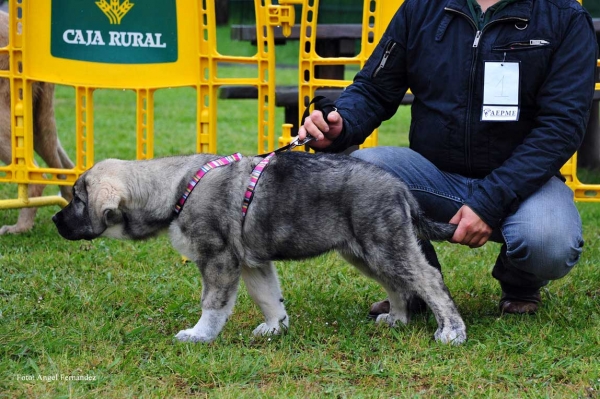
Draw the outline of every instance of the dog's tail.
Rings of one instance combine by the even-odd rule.
[[[426,217],[420,212],[416,215],[413,215],[413,222],[416,228],[416,231],[419,238],[425,240],[442,241],[446,241],[451,239],[458,225],[434,221]]]
[[[419,239],[423,240],[440,241],[449,241],[452,237],[458,225],[435,221],[425,216],[420,208],[416,199],[412,195],[407,197],[406,200],[407,204],[414,228]]]
[[[418,207],[412,207],[411,212],[411,216],[418,236],[421,240],[442,241],[447,241],[451,239],[456,229],[457,225],[448,223],[437,222],[428,218]]]
[[[74,168],[74,165],[65,151],[62,146],[59,140],[57,138],[57,150],[59,158],[63,168],[68,169],[70,169]]]

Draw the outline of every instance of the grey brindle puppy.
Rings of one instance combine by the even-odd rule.
[[[310,258],[334,249],[363,273],[382,284],[390,299],[390,313],[378,316],[377,321],[394,326],[396,322],[406,323],[410,320],[406,300],[416,293],[431,309],[438,323],[435,340],[445,343],[460,344],[466,340],[466,328],[438,270],[428,263],[418,244],[418,239],[446,240],[452,236],[456,226],[431,221],[421,216],[417,203],[405,185],[382,169],[348,156],[289,152],[276,155],[261,174],[245,219],[241,215],[241,207],[251,171],[262,158],[250,157],[209,171],[200,181],[178,216],[174,214],[173,208],[198,169],[219,156],[203,154],[139,161],[105,160],[84,173],[74,185],[74,200],[53,218],[60,234],[70,240],[110,237],[128,239],[146,239],[168,229],[173,247],[197,264],[202,276],[203,285],[201,318],[194,327],[179,332],[176,336],[179,341],[210,342],[218,336],[233,308],[241,275],[251,297],[264,313],[265,321],[254,330],[255,335],[276,334],[288,328],[289,322],[273,261]]]

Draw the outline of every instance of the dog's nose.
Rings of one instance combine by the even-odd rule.
[[[55,214],[52,218],[52,221],[56,224],[58,220],[58,219],[57,215],[59,214]]]

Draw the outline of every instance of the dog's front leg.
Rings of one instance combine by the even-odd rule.
[[[219,259],[214,259],[209,262],[198,263],[202,276],[203,283],[202,304],[202,314],[196,325],[192,328],[180,331],[175,337],[180,341],[185,342],[211,342],[218,336],[232,311],[236,299],[239,282],[240,270],[238,261],[232,256],[220,256]]]
[[[269,262],[263,266],[251,267],[243,264],[242,271],[242,277],[247,288],[249,294],[253,300],[260,308],[265,318],[265,323],[260,324],[253,332],[254,335],[262,335],[279,334],[281,330],[289,328],[289,319],[283,303],[283,299],[276,271],[273,262]]]

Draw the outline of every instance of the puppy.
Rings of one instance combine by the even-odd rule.
[[[50,168],[72,169],[74,166],[59,142],[56,126],[53,101],[54,95],[54,85],[48,83],[36,82],[33,86],[33,123],[34,149]],[[11,130],[11,91],[9,79],[0,78],[0,161],[9,165],[12,161],[11,149],[12,145]],[[37,208],[21,208],[16,225],[0,226],[0,235],[10,233],[20,233],[30,230],[33,226]],[[0,11],[0,48],[8,45],[8,14]],[[28,188],[28,197],[40,197],[45,186],[30,184]],[[9,58],[7,54],[0,54],[0,70],[9,70]],[[67,201],[71,200],[71,187],[60,186],[61,194]]]
[[[181,341],[209,342],[215,339],[223,327],[234,306],[240,277],[244,280],[250,296],[263,312],[266,321],[253,330],[255,335],[274,334],[288,328],[289,322],[273,261],[310,258],[334,249],[363,273],[380,283],[387,292],[391,306],[389,314],[380,315],[376,320],[391,325],[408,322],[407,298],[417,294],[428,304],[438,323],[435,339],[444,343],[460,344],[466,340],[466,328],[438,270],[428,263],[418,244],[418,238],[444,240],[451,238],[456,226],[430,221],[421,215],[416,201],[403,183],[382,169],[349,156],[288,152],[275,155],[257,178],[254,172],[262,157],[243,158],[228,163],[214,155],[201,154],[140,161],[104,160],[85,172],[75,183],[72,202],[53,217],[59,233],[70,240],[110,237],[126,239],[144,239],[168,230],[173,246],[182,254],[197,263],[203,279],[202,316],[194,327],[179,332],[175,337]],[[198,183],[192,184],[194,174],[217,162],[226,164],[207,171]]]

